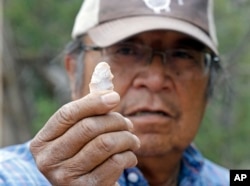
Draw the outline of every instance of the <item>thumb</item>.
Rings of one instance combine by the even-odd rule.
[[[86,99],[92,99],[97,101],[98,103],[99,101],[96,99],[100,99],[100,106],[101,105],[103,105],[103,108],[101,109],[96,110],[96,112],[100,114],[104,114],[111,110],[112,109],[116,106],[117,106],[120,101],[120,97],[118,93],[114,91],[106,90],[108,91],[103,91],[99,92],[91,93],[86,96]]]

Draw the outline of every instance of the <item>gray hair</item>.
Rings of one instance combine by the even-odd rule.
[[[83,80],[84,64],[83,62],[85,54],[85,52],[82,48],[83,40],[82,42],[82,37],[80,37],[68,43],[65,48],[65,54],[68,55],[72,56],[75,59],[76,63],[75,78],[76,76],[75,86],[75,90],[72,90],[80,94],[81,94],[83,83],[82,84]]]

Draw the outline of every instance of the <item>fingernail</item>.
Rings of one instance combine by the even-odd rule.
[[[134,130],[133,129],[133,124],[131,120],[127,118],[125,118],[125,120],[128,125],[129,132],[130,131]]]
[[[120,97],[119,94],[113,91],[112,92],[105,94],[101,96],[102,101],[107,105],[111,106],[115,105],[120,101]]]
[[[137,142],[136,145],[137,143],[137,148],[140,148],[141,144],[140,139],[135,135],[133,135]]]

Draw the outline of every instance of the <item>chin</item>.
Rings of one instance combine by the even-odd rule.
[[[149,149],[150,150],[140,149],[136,151],[135,152],[136,156],[139,157],[156,157],[163,156],[167,155],[167,152],[166,151],[158,150],[157,151]]]
[[[165,138],[163,140],[159,135],[155,135],[151,134],[153,135],[140,136],[142,137],[138,136],[141,141],[141,147],[134,153],[138,156],[144,157],[157,156],[162,156],[166,155],[172,151],[173,149],[169,140]]]
[[[145,134],[143,135],[138,135],[139,138],[141,142],[141,147],[134,153],[139,157],[160,157],[169,155],[174,153],[175,154],[179,154],[183,152],[187,145],[182,143],[177,143],[179,144],[174,143],[174,140],[167,135],[151,134]]]

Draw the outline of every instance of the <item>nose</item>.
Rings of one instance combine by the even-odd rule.
[[[139,88],[143,87],[148,89],[151,91],[156,92],[164,90],[171,90],[173,87],[173,82],[168,69],[165,64],[165,57],[161,55],[157,54],[152,57],[151,63],[143,67],[142,68],[138,73],[133,83],[134,87]]]
[[[165,65],[166,63],[166,53],[159,51],[153,51],[152,56],[152,59],[148,62],[151,63],[153,62],[153,59],[152,61],[153,57],[157,55],[157,56],[161,57],[162,63],[163,64]]]

